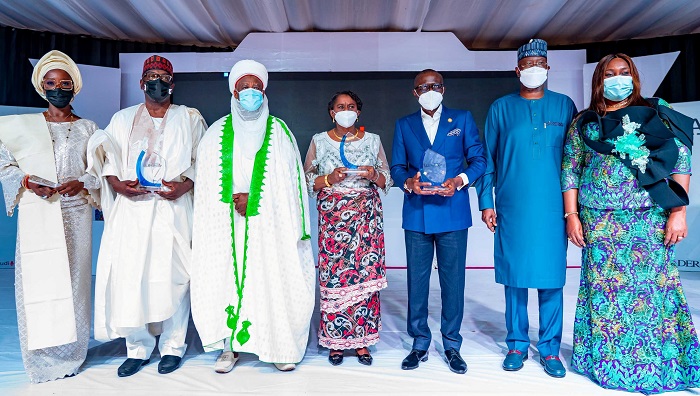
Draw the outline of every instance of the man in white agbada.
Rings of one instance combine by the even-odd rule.
[[[127,359],[117,370],[120,377],[133,375],[148,362],[156,343],[152,324],[163,322],[158,346],[162,357],[157,369],[162,375],[178,368],[186,348],[185,339],[190,310],[188,269],[191,256],[192,190],[195,178],[194,166],[198,143],[206,129],[205,121],[196,109],[171,104],[171,94],[174,87],[172,64],[166,59],[155,54],[145,61],[140,84],[145,93],[145,103],[116,112],[106,130],[96,132],[90,141],[88,152],[92,158],[89,164],[90,171],[101,177],[106,190],[102,195],[105,224],[98,260],[95,293],[95,339],[104,340],[126,337]],[[150,192],[142,187],[150,184],[137,176],[162,168],[153,165],[165,163],[162,184],[168,189]],[[137,169],[138,162],[145,166]]]
[[[217,372],[229,372],[238,359],[238,352],[254,353],[262,361],[272,363],[281,371],[291,371],[304,356],[315,299],[315,270],[309,234],[309,211],[301,160],[295,138],[282,120],[269,115],[268,100],[264,94],[269,75],[263,65],[249,59],[234,64],[229,76],[229,86],[232,93],[231,114],[220,119],[209,128],[199,147],[193,233],[193,260],[191,272],[192,316],[206,351],[224,349],[214,366]]]

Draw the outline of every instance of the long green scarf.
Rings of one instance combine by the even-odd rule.
[[[233,162],[234,134],[232,123],[232,115],[229,114],[224,123],[221,141],[221,201],[229,204],[229,208],[231,223],[232,252],[236,291],[238,298],[237,307],[230,305],[225,309],[228,315],[227,325],[232,331],[230,342],[232,350],[234,337],[243,346],[250,338],[249,329],[251,322],[245,319],[241,324],[241,329],[237,332],[240,319],[240,313],[244,289],[247,264],[247,253],[249,230],[249,217],[259,215],[260,203],[262,187],[266,176],[272,130],[273,121],[281,125],[291,143],[294,144],[291,134],[284,123],[272,116],[268,116],[266,130],[262,145],[255,157],[254,166],[248,198],[246,213],[243,261],[239,273],[239,265],[236,253],[236,243],[234,222],[235,206],[233,199]],[[297,184],[301,208],[302,240],[310,239],[305,220],[305,209],[303,199],[301,170],[297,163]]]

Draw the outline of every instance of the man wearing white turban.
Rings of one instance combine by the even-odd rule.
[[[88,147],[90,171],[102,178],[104,189],[102,201],[105,223],[97,265],[95,293],[95,339],[108,340],[122,337],[126,338],[127,360],[118,368],[119,377],[131,376],[148,363],[156,344],[155,334],[161,332],[158,345],[161,356],[157,372],[166,374],[178,369],[187,346],[185,340],[189,316],[189,265],[191,253],[192,191],[195,180],[194,169],[197,147],[207,125],[197,109],[171,104],[171,94],[174,87],[173,68],[168,59],[154,55],[145,60],[140,85],[145,93],[145,103],[126,108],[116,113],[105,130],[96,132]]]
[[[82,86],[80,71],[72,59],[62,52],[53,50],[43,56],[35,66],[32,81],[37,92],[49,102],[48,109],[42,113],[0,117],[0,178],[8,215],[12,215],[16,204],[19,208],[15,263],[16,305],[20,344],[25,368],[30,381],[34,383],[57,379],[76,374],[86,358],[90,336],[91,308],[91,251],[92,207],[99,199],[99,180],[87,174],[86,148],[88,140],[98,126],[93,122],[79,117],[73,113],[70,103]]]
[[[283,121],[270,115],[266,95],[268,74],[263,64],[250,60],[242,60],[234,65],[229,76],[229,86],[232,93],[231,112],[216,122],[208,129],[199,147],[196,173],[197,183],[193,232],[193,259],[191,273],[192,316],[206,351],[223,350],[215,365],[215,370],[221,373],[230,372],[238,358],[238,352],[254,353],[262,361],[272,363],[281,371],[290,371],[303,359],[309,334],[310,321],[315,301],[315,269],[311,246],[308,201],[299,151],[294,137]]]

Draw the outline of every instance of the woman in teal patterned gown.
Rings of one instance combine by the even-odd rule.
[[[583,248],[581,278],[574,327],[572,369],[587,376],[602,387],[651,394],[700,386],[700,346],[675,264],[674,246],[687,235],[685,212],[690,176],[690,149],[692,145],[692,120],[671,109],[667,103],[659,99],[642,99],[640,92],[639,74],[632,60],[623,53],[605,56],[598,64],[593,75],[591,106],[574,120],[566,138],[562,174],[568,240]]]

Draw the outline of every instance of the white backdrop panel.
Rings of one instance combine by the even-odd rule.
[[[686,217],[687,221],[688,233],[687,238],[681,243],[677,245],[676,254],[679,270],[684,271],[700,271],[700,185],[695,178],[691,178],[689,194],[690,198],[690,204],[687,209],[687,213]],[[682,113],[696,119],[700,119],[700,100],[695,102],[673,103],[672,107]],[[692,170],[697,173],[700,168],[700,158],[695,150],[692,159]],[[696,137],[700,132],[695,130]]]
[[[329,72],[418,71],[428,68],[444,71],[513,71],[517,63],[517,51],[470,51],[450,32],[315,32],[311,33],[250,33],[233,53],[160,53],[172,62],[175,72],[228,72],[239,59],[254,59],[266,65],[269,72]],[[547,53],[551,68],[547,88],[571,96],[578,108],[583,107],[582,70],[585,63],[585,50],[560,50]],[[143,94],[138,83],[142,72],[143,62],[152,53],[121,53],[120,58],[120,68],[122,73],[121,100],[122,108],[143,102]]]

